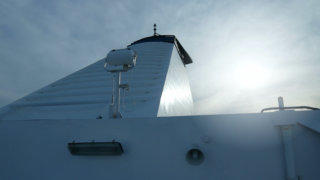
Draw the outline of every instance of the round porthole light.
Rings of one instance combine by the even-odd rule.
[[[197,149],[191,149],[187,152],[186,157],[186,159],[189,164],[194,165],[200,165],[204,160],[204,155],[201,150]]]

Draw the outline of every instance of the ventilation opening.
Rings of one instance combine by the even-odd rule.
[[[204,155],[201,150],[197,149],[192,149],[188,151],[186,155],[186,159],[189,164],[194,165],[200,165],[204,160]]]

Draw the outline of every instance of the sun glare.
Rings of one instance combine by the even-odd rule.
[[[233,75],[234,81],[238,88],[245,89],[253,89],[260,88],[267,84],[268,82],[270,73],[267,68],[262,66],[258,64],[244,64],[236,66],[236,67],[233,73],[235,73]]]

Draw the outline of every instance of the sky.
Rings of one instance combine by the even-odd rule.
[[[89,65],[106,56],[107,52],[112,49],[122,48],[134,41],[153,34],[153,24],[157,23],[159,34],[174,34],[179,40],[192,58],[194,63],[186,67],[190,80],[191,89],[194,101],[195,114],[251,113],[258,112],[263,108],[277,105],[277,96],[283,96],[285,106],[306,105],[320,107],[320,0],[268,0],[264,1],[234,0],[190,1],[182,0],[171,1],[167,0],[161,1],[104,1],[100,0],[80,1],[2,0],[0,6],[0,107],[12,102],[73,72]]]

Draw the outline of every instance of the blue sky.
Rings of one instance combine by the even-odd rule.
[[[250,1],[246,0],[228,1],[97,1],[79,1],[1,0],[0,5],[0,107],[7,104],[92,63],[99,59],[103,58],[110,49],[121,48],[142,37],[152,35],[153,23],[157,23],[159,34],[175,34],[193,59],[194,63],[187,67],[188,71],[197,114],[258,112],[261,108],[277,105],[277,96],[283,96],[286,105],[301,105],[320,106],[320,1],[315,0],[295,1]]]

